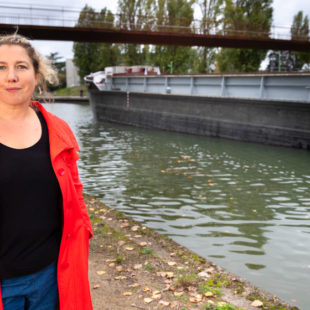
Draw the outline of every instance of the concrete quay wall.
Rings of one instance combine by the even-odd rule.
[[[310,103],[267,100],[195,96],[114,91],[104,91],[90,90],[89,94],[91,107],[98,121],[108,121],[148,128],[155,128],[172,131],[252,142],[298,148],[310,150]]]

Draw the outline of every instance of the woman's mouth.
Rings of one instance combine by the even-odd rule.
[[[22,88],[16,87],[9,87],[11,88],[7,88],[5,89],[9,92],[14,92],[19,90]]]

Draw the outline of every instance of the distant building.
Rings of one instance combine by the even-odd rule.
[[[73,59],[67,59],[66,62],[66,83],[67,87],[80,86],[80,78],[78,74],[77,68],[74,64],[72,60]]]

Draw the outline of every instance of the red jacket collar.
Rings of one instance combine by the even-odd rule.
[[[66,149],[70,149],[74,148],[76,151],[80,151],[76,140],[70,128],[66,122],[49,112],[37,101],[33,101],[32,106],[37,107],[42,114],[47,124],[49,134],[50,146],[51,159],[53,160],[56,156]]]

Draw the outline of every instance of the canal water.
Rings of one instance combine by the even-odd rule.
[[[309,250],[310,238],[310,152],[306,151],[282,148],[167,132],[106,123],[95,123],[89,106],[74,104],[55,104],[46,106],[48,110],[66,120],[72,128],[78,139],[81,149],[81,158],[79,162],[79,169],[85,192],[96,197],[112,207],[122,211],[147,226],[154,229],[232,272],[247,279],[256,285],[278,296],[282,299],[305,310],[310,309],[310,254]]]

